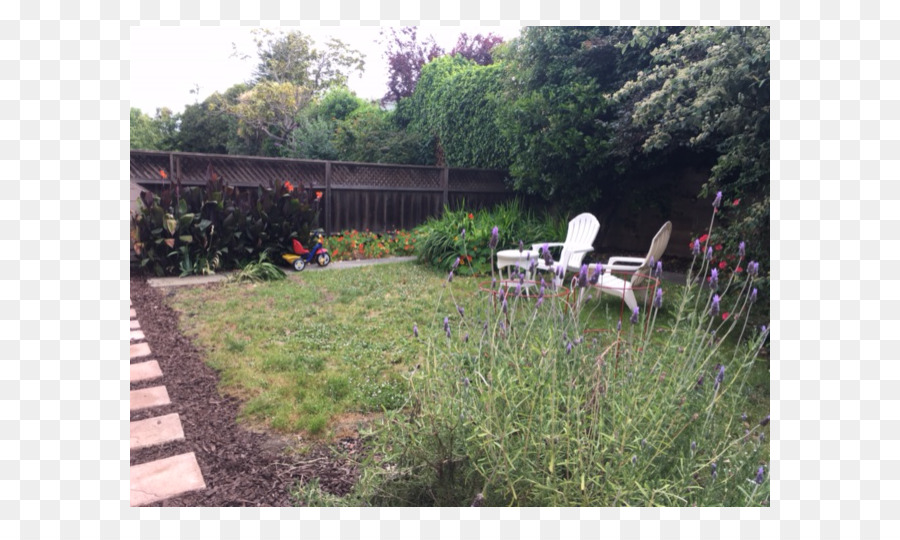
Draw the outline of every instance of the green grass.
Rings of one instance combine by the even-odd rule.
[[[180,326],[204,352],[207,363],[220,372],[222,390],[245,401],[241,420],[286,433],[300,432],[328,438],[344,416],[365,415],[402,407],[408,395],[408,381],[403,377],[426,358],[425,335],[443,334],[442,320],[445,315],[456,325],[460,319],[455,306],[475,306],[475,296],[487,294],[478,290],[478,283],[491,279],[455,277],[451,288],[445,287],[446,275],[410,262],[335,270],[304,272],[282,281],[258,283],[226,283],[213,288],[180,288],[169,301],[181,314]],[[605,295],[599,300],[592,298],[582,312],[584,328],[595,329],[601,342],[614,332],[621,304],[612,296]],[[751,377],[755,391],[748,415],[755,416],[768,414],[768,368],[761,365]],[[656,328],[667,328],[673,323],[674,301],[667,301],[656,322]],[[666,298],[674,300],[682,287],[664,282]],[[423,340],[413,338],[413,323],[417,324]],[[665,331],[653,337],[653,341],[664,339]],[[622,324],[630,328],[627,313]]]
[[[302,432],[327,435],[327,427],[346,413],[374,413],[402,406],[406,392],[402,375],[421,361],[423,349],[412,335],[413,323],[425,328],[434,318],[434,310],[446,277],[412,263],[307,272],[282,281],[250,284],[226,283],[213,288],[180,288],[170,300],[172,306],[181,313],[180,326],[202,349],[209,364],[220,372],[223,390],[244,400],[243,419],[283,432]],[[476,294],[476,280],[457,280],[456,295],[461,298]]]

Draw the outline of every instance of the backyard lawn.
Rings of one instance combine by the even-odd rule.
[[[414,323],[423,334],[441,332],[442,318],[460,319],[455,305],[469,306],[476,297],[487,294],[477,288],[491,278],[455,277],[451,289],[447,289],[447,275],[411,262],[289,274],[290,279],[254,284],[227,283],[201,288],[180,288],[169,301],[181,314],[181,327],[206,352],[208,364],[220,372],[223,390],[246,401],[243,420],[285,433],[300,432],[325,438],[342,435],[373,412],[401,407],[407,397],[407,384],[403,376],[423,360],[426,345],[412,335]],[[609,334],[619,321],[619,302],[613,297],[588,300],[582,314],[584,327],[602,331],[593,335]],[[753,405],[748,413],[768,411],[768,369],[762,362],[752,374],[750,387],[765,390],[751,395]],[[674,307],[661,310],[655,326],[659,331],[672,325]],[[667,296],[674,297],[683,287],[664,281]]]

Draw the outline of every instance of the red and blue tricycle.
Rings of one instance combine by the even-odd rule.
[[[331,258],[327,250],[323,247],[324,231],[320,229],[313,231],[310,235],[310,243],[315,242],[313,249],[306,249],[296,238],[292,239],[293,249],[293,253],[286,253],[282,256],[296,271],[300,271],[304,270],[307,264],[315,261],[319,266],[324,267],[331,263]]]

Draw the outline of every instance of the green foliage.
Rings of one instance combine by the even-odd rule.
[[[497,168],[507,168],[509,160],[507,144],[496,125],[495,120],[500,106],[497,95],[502,86],[503,69],[499,64],[482,66],[456,55],[437,58],[424,66],[415,91],[411,97],[401,101],[398,107],[398,114],[408,125],[408,129],[417,134],[424,140],[435,140],[438,146],[438,161],[452,167]]]
[[[338,39],[332,39],[321,48],[317,48],[310,37],[298,31],[276,33],[266,29],[253,30],[259,61],[255,74],[257,81],[261,82],[290,83],[294,85],[311,89],[314,93],[320,93],[331,87],[345,85],[350,74],[363,71],[364,63],[362,53],[349,47]]]
[[[306,238],[310,228],[318,218],[318,209],[311,193],[301,187],[289,189],[284,185],[246,190],[235,188],[217,180],[211,180],[203,187],[183,187],[174,183],[157,196],[145,191],[140,196],[141,209],[131,217],[132,247],[140,267],[158,275],[183,275],[213,273],[218,270],[234,268],[267,252],[282,253],[291,248],[291,238]]]
[[[330,236],[325,242],[334,261],[366,259],[374,259],[393,256],[408,256],[412,254],[415,245],[416,237],[406,231],[395,231],[382,235],[367,231],[361,232],[354,230],[349,230]]]
[[[691,285],[664,298],[665,308],[643,303],[634,324],[624,320],[622,329],[588,327],[596,301],[587,299],[588,289],[577,289],[569,298],[547,294],[541,302],[509,293],[502,308],[497,296],[484,294],[464,304],[464,315],[454,308],[461,303],[449,282],[445,301],[438,300],[432,324],[418,328],[425,356],[420,368],[409,375],[409,399],[405,409],[387,412],[384,421],[374,427],[360,481],[346,503],[364,506],[468,506],[480,494],[485,506],[768,506],[770,497],[768,427],[766,391],[758,389],[753,373],[768,369],[759,354],[769,337],[766,330],[757,331],[747,324],[755,281],[746,275],[722,281],[714,292],[692,279],[709,273],[708,261],[696,259],[687,280]],[[662,312],[672,312],[672,326],[656,325]],[[721,312],[710,311],[712,294],[720,295]]]
[[[367,104],[356,109],[343,121],[337,124],[334,141],[342,160],[375,163],[429,164],[427,146],[416,135],[396,126],[392,112],[386,111],[373,104]]]
[[[286,273],[268,260],[268,254],[264,252],[259,255],[259,260],[248,263],[244,266],[239,271],[232,275],[230,279],[236,282],[252,282],[254,283],[266,281],[273,281],[285,279]]]
[[[769,27],[690,27],[670,37],[651,52],[652,66],[624,85],[613,97],[631,114],[632,124],[626,128],[633,133],[643,155],[686,148],[712,152],[717,156],[709,178],[700,195],[706,197],[722,190],[727,198],[722,216],[721,241],[734,252],[739,242],[745,241],[756,250],[755,255],[761,260],[769,260],[770,69],[769,64]],[[733,199],[741,199],[739,206],[727,205]],[[643,33],[635,32],[635,41],[644,38]]]
[[[156,116],[152,118],[137,108],[130,108],[130,148],[134,149],[170,151],[177,148],[177,137],[179,128],[180,116],[171,112],[168,108],[157,109]]]
[[[496,226],[499,230],[498,250],[516,248],[520,240],[529,248],[533,242],[560,241],[565,237],[565,226],[561,237],[557,236],[560,229],[560,221],[549,217],[539,217],[530,211],[526,211],[517,199],[498,205],[491,209],[484,209],[472,212],[465,209],[464,203],[458,210],[445,207],[440,218],[431,218],[413,232],[416,236],[415,253],[419,262],[449,272],[456,259],[460,256],[460,266],[455,273],[462,275],[490,273],[492,262],[489,244],[492,229]]]
[[[284,153],[285,157],[304,159],[335,160],[340,157],[333,141],[335,128],[334,122],[323,118],[305,117],[299,121],[298,127],[294,129],[291,136],[287,142]]]

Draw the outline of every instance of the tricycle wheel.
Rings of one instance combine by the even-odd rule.
[[[305,269],[306,265],[306,261],[303,257],[296,259],[293,263],[293,267],[295,271],[301,271]]]
[[[328,265],[330,263],[331,259],[329,254],[328,253],[325,253],[318,255],[317,260],[318,264],[323,267]]]

